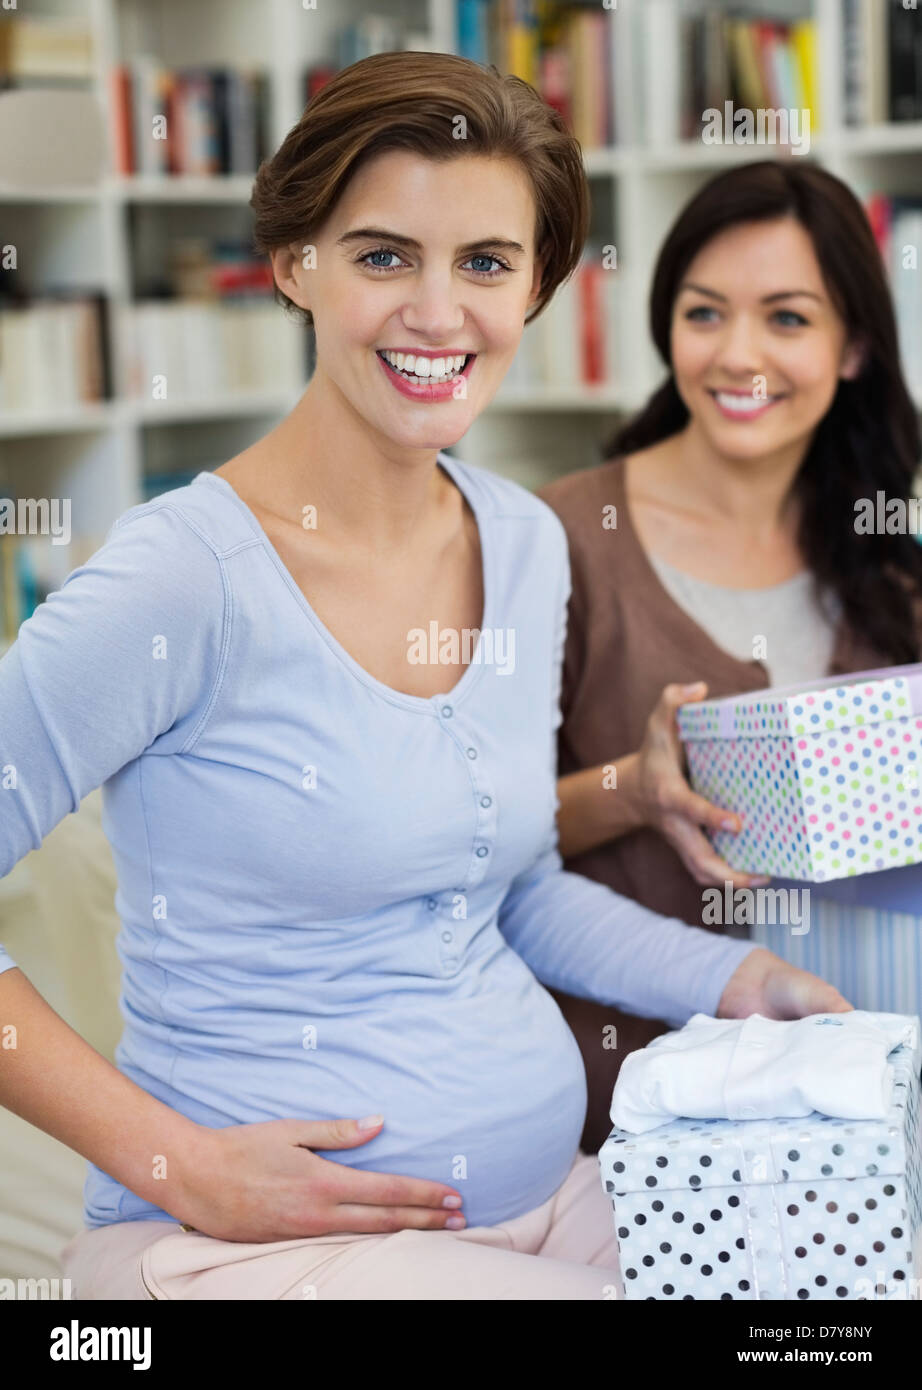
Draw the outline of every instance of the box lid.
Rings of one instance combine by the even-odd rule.
[[[676,1119],[640,1135],[615,1127],[598,1153],[605,1190],[615,1196],[628,1192],[684,1189],[701,1190],[711,1187],[843,1179],[904,1173],[919,1121],[920,1040],[918,1027],[914,1047],[906,1043],[890,1052],[889,1060],[894,1069],[894,1102],[887,1117],[880,1119],[846,1119],[813,1113],[804,1117],[733,1121],[726,1119]]]
[[[922,662],[829,678],[799,686],[768,688],[716,700],[684,705],[677,712],[681,740],[720,739],[788,736],[861,726],[922,713]]]

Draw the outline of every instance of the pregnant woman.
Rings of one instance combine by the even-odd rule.
[[[314,320],[318,368],[297,406],[271,433],[221,467],[122,515],[96,554],[35,612],[0,665],[0,873],[5,873],[92,789],[104,782],[104,824],[118,867],[124,1030],[114,1069],[55,1016],[8,957],[0,963],[0,1015],[20,1044],[0,1053],[0,1101],[87,1157],[86,1224],[63,1255],[78,1298],[606,1298],[618,1287],[616,1236],[594,1157],[577,1155],[587,1092],[578,1046],[543,984],[679,1024],[694,1012],[785,1017],[851,1007],[834,988],[763,949],[669,921],[562,867],[556,848],[555,737],[569,579],[565,532],[549,508],[518,487],[446,455],[492,398],[517,348],[526,318],[540,310],[577,263],[588,219],[580,148],[528,85],[451,56],[399,52],[346,68],[314,100],[255,182],[256,243],[271,254],[279,296]]]
[[[856,526],[856,501],[910,496],[920,451],[918,418],[901,371],[894,314],[883,263],[862,205],[831,173],[795,160],[754,162],[714,177],[682,210],[661,247],[651,289],[650,312],[654,342],[670,374],[639,415],[610,442],[604,466],[566,476],[541,492],[568,530],[573,579],[563,683],[560,740],[560,849],[570,867],[657,911],[700,925],[703,884],[754,887],[769,880],[735,871],[717,855],[702,829],[722,826],[729,813],[694,794],[685,779],[674,714],[680,703],[918,660],[921,649],[922,546],[908,534],[863,534]],[[813,886],[809,938],[780,925],[770,937],[781,954],[810,943],[811,963],[861,1007],[916,1012],[922,1001],[897,991],[876,1000],[860,970],[869,927],[888,953],[913,955],[919,920],[896,914],[850,921],[823,897],[856,884]],[[611,1090],[624,1055],[665,1031],[668,1023],[559,997],[588,1064],[589,1106],[583,1148],[597,1148],[607,1132]],[[600,1045],[613,1023],[620,1043],[616,1053]],[[614,529],[599,524],[607,507],[617,520]]]

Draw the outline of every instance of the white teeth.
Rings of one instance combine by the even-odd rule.
[[[464,366],[467,354],[460,354],[432,359],[419,355],[388,351],[380,353],[389,364],[399,371],[419,381],[443,381],[456,376]]]
[[[773,397],[758,398],[750,396],[745,396],[716,392],[715,398],[722,408],[741,414],[753,413],[772,403],[777,398]]]

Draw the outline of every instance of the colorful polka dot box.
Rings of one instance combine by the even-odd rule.
[[[711,835],[716,850],[734,869],[813,882],[842,878],[922,861],[922,663],[830,679],[800,688],[770,689],[681,707],[677,716],[693,787],[710,801],[743,817],[742,831],[716,831]]]
[[[919,1045],[895,1048],[889,1059],[894,1068],[894,1102],[885,1120],[845,1120],[815,1113],[795,1119],[726,1120],[677,1119],[640,1135],[615,1128],[599,1152],[602,1186],[612,1201],[625,1299],[664,1300],[808,1300],[919,1299],[922,1286],[922,1111]]]

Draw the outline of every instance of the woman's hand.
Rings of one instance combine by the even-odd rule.
[[[815,975],[790,964],[765,948],[757,947],[747,954],[727,983],[719,1001],[716,1018],[744,1018],[757,1013],[768,1019],[790,1020],[817,1013],[851,1011],[853,1007],[834,986]]]
[[[377,1123],[364,1130],[354,1118],[325,1121],[274,1120],[216,1129],[200,1127],[191,1151],[184,1157],[183,1208],[172,1213],[183,1223],[216,1238],[244,1242],[268,1242],[340,1232],[382,1233],[410,1229],[456,1229],[466,1224],[458,1209],[463,1201],[458,1191],[443,1183],[356,1169],[317,1156],[312,1149],[353,1149],[379,1134],[383,1121],[377,1116]]]
[[[657,830],[676,850],[689,873],[701,885],[732,883],[734,887],[751,887],[768,883],[770,878],[732,869],[716,852],[701,827],[739,831],[743,825],[738,815],[714,805],[692,790],[686,779],[676,717],[677,708],[686,703],[702,699],[707,692],[706,683],[700,682],[690,686],[671,684],[666,686],[649,717],[644,738],[639,751],[637,773],[644,823]]]

